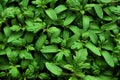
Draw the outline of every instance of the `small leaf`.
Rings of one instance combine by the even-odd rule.
[[[95,11],[99,18],[103,18],[103,11],[101,6],[97,4],[95,5],[94,6]]]
[[[46,62],[45,64],[48,70],[52,73],[59,76],[60,75],[62,74],[62,69],[53,63]]]
[[[57,13],[56,14],[62,13],[61,12],[66,10],[68,8],[64,5],[60,5],[58,6],[53,10]]]
[[[97,43],[98,39],[97,35],[93,32],[91,31],[89,31],[89,36],[91,41],[95,44]]]
[[[79,37],[79,35],[74,35],[68,39],[67,41],[67,45],[65,46],[70,47],[71,47],[75,41],[77,41]]]
[[[5,70],[10,69],[10,66],[8,65],[1,65],[0,63],[0,70]]]
[[[83,17],[83,29],[86,30],[88,29],[90,25],[90,21],[89,16],[85,15]]]
[[[4,26],[4,30],[3,28],[5,36],[9,37],[11,35],[12,31],[11,32],[10,27],[6,26],[5,28]]]
[[[40,50],[42,53],[54,53],[58,52],[58,47],[55,45],[50,45],[46,46]]]
[[[80,50],[76,52],[75,60],[80,62],[84,62],[87,58],[88,54],[87,49],[80,49]]]
[[[104,58],[106,62],[109,66],[114,67],[114,62],[112,57],[109,52],[105,51],[102,51],[102,55]]]
[[[45,42],[47,37],[45,34],[41,34],[39,38],[38,39],[35,44],[35,48],[38,50],[40,50]]]
[[[27,8],[29,1],[30,0],[22,0],[20,3],[21,6]]]
[[[63,23],[63,26],[66,26],[70,24],[75,20],[76,16],[74,15],[68,15]]]
[[[85,75],[85,80],[102,80],[98,77],[87,75],[86,77]]]
[[[85,44],[86,47],[96,55],[101,56],[101,54],[99,48],[98,48],[93,44],[90,42],[89,42]]]
[[[70,77],[69,80],[79,80],[75,77]]]
[[[50,8],[46,10],[45,9],[46,14],[53,20],[55,21],[58,20],[57,16],[54,10]]]
[[[12,77],[15,78],[20,77],[20,73],[18,69],[16,67],[12,67],[12,68],[9,72]]]
[[[83,30],[79,30],[81,29],[76,26],[71,25],[69,28],[74,34],[80,35],[82,31]]]
[[[23,33],[21,32],[16,32],[11,35],[9,37],[7,41],[8,42],[12,42],[13,40],[17,40],[16,39],[21,37]]]
[[[19,55],[20,58],[23,59],[29,59],[29,60],[33,59],[33,57],[31,53],[25,50],[22,50]]]
[[[99,0],[103,3],[108,3],[112,2],[112,0]]]

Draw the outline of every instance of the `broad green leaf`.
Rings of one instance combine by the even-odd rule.
[[[95,46],[95,45],[90,42],[89,42],[85,44],[86,47],[96,55],[101,56],[101,54],[99,48]]]
[[[83,47],[83,46],[82,42],[74,42],[72,46],[71,45],[71,49],[79,49]]]
[[[13,25],[13,26],[9,28],[13,31],[19,31],[20,30],[20,26],[18,25]]]
[[[22,0],[20,3],[21,6],[27,8],[29,1],[30,0]]]
[[[62,69],[53,63],[47,62],[45,64],[47,69],[52,73],[59,76],[60,75],[62,75]]]
[[[56,45],[50,45],[43,47],[40,51],[43,53],[54,53],[58,52],[59,49],[58,48]]]
[[[26,32],[24,38],[25,39],[27,43],[31,43],[32,42],[34,38],[34,34],[30,32]]]
[[[104,30],[110,31],[108,30],[111,30],[118,29],[118,25],[115,23],[112,22],[105,24],[100,27]]]
[[[112,57],[108,51],[102,51],[102,53],[101,53],[104,58],[106,62],[109,66],[114,67],[114,62]]]
[[[65,29],[63,31],[62,37],[63,35],[63,38],[67,40],[69,38],[70,34],[69,30]]]
[[[82,31],[83,30],[79,30],[81,29],[76,26],[71,25],[69,28],[74,34],[80,35]]]
[[[88,54],[87,49],[80,49],[80,50],[76,52],[75,60],[79,62],[84,62],[87,58]]]
[[[51,19],[55,21],[58,20],[57,15],[53,9],[49,8],[50,9],[45,10],[46,13],[50,18]]]
[[[9,7],[5,9],[4,9],[2,13],[2,17],[7,18],[13,18],[18,14],[20,13],[20,9],[17,7]]]
[[[98,37],[97,36],[94,32],[90,31],[89,32],[89,36],[91,41],[95,44],[98,42]]]
[[[108,16],[104,16],[103,20],[104,19],[106,21],[112,21],[113,20],[112,17]]]
[[[12,45],[19,46],[17,47],[24,46],[25,46],[26,42],[25,39],[20,38],[12,41]]]
[[[112,0],[99,0],[103,3],[108,3],[112,2]]]
[[[11,32],[10,27],[6,26],[5,28],[4,26],[4,30],[3,28],[5,36],[8,37],[11,35],[12,31]]]
[[[7,42],[12,42],[12,41],[17,39],[21,37],[23,33],[21,32],[16,32],[12,34],[11,34],[8,39]]]
[[[8,65],[1,65],[0,63],[0,70],[5,70],[10,69],[10,66]]]
[[[83,80],[102,80],[98,77],[88,75],[84,77],[86,78]]]
[[[95,11],[99,18],[103,18],[103,12],[102,7],[98,4],[94,5],[94,7]]]
[[[61,61],[63,58],[63,52],[62,51],[58,53],[57,53],[55,57],[56,59],[56,61]]]
[[[49,37],[54,38],[58,37],[60,34],[61,30],[59,28],[52,26],[54,27],[51,27],[47,30],[48,34]]]
[[[7,56],[10,62],[15,63],[17,63],[19,58],[18,59],[19,53],[19,51],[15,50],[17,51],[11,51],[11,48],[7,48],[6,50]]]
[[[19,56],[21,59],[25,59],[32,60],[33,58],[32,54],[26,50],[22,50],[19,54]]]
[[[65,26],[69,25],[75,20],[76,16],[72,14],[73,15],[68,15],[63,23],[63,26]]]
[[[40,30],[45,28],[46,24],[43,22],[38,22],[40,23],[36,22],[35,23],[32,21],[28,20],[27,19],[25,23],[28,24],[26,26],[26,30],[31,32],[36,33]]]
[[[50,80],[50,78],[48,74],[46,73],[40,73],[38,76],[39,79],[42,80],[47,79],[45,80]]]
[[[58,6],[53,10],[57,13],[55,14],[58,14],[66,10],[68,8],[64,5],[60,5]]]
[[[83,28],[84,30],[88,30],[88,29],[90,25],[90,21],[89,16],[85,15],[81,18],[83,18]]]
[[[20,73],[18,69],[16,67],[12,67],[12,69],[10,69],[9,74],[14,78],[20,77]]]
[[[23,69],[27,68],[30,63],[30,61],[28,60],[23,59],[20,64],[20,67]]]
[[[38,50],[40,50],[44,44],[46,40],[47,36],[45,34],[41,34],[39,38],[37,40],[35,44],[35,48]]]
[[[66,45],[67,47],[71,47],[75,41],[77,41],[79,39],[79,35],[74,35],[68,39]]]
[[[71,10],[75,10],[76,11],[80,10],[81,7],[80,2],[79,0],[67,0],[67,2],[66,2],[69,6]]]
[[[103,49],[104,49],[112,51],[114,50],[114,45],[111,43],[107,43],[101,46]]]
[[[51,37],[50,43],[53,44],[55,43],[59,43],[63,40],[59,37],[55,37],[57,38]]]
[[[64,64],[66,65],[63,65],[63,69],[64,68],[71,71],[72,72],[74,72],[74,68],[73,65],[68,64]]]
[[[96,30],[99,30],[100,29],[98,24],[96,23],[91,23],[90,25],[90,29],[94,30],[92,29]]]
[[[69,80],[79,80],[75,77],[70,77]]]

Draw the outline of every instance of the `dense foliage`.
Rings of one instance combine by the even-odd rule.
[[[37,80],[35,79],[42,80],[120,80],[120,0],[0,0],[0,79],[7,80]]]

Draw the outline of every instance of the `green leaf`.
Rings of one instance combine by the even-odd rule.
[[[76,16],[72,14],[73,15],[68,15],[63,23],[63,26],[65,26],[69,25],[75,20]]]
[[[95,11],[99,18],[103,18],[103,11],[101,6],[97,4],[95,5],[94,6]]]
[[[26,42],[25,39],[20,38],[12,41],[12,45],[19,46],[17,47],[25,46]]]
[[[32,42],[34,38],[34,34],[30,32],[26,32],[24,38],[25,39],[27,43],[31,43]]]
[[[4,26],[4,30],[3,28],[5,36],[9,37],[11,35],[12,31],[11,32],[10,27],[6,26],[5,28]]]
[[[12,68],[9,72],[12,77],[15,78],[20,77],[20,73],[18,69],[16,67],[12,67]]]
[[[58,52],[59,49],[58,48],[56,45],[50,45],[43,47],[40,51],[43,53],[54,53]]]
[[[79,80],[75,77],[70,77],[69,80]]]
[[[104,49],[112,51],[114,50],[114,45],[111,43],[107,43],[101,46],[103,49]]]
[[[87,75],[86,77],[85,75],[85,80],[102,80],[98,77]]]
[[[83,30],[79,30],[81,29],[76,26],[72,25],[68,27],[70,28],[69,29],[75,34],[80,35],[82,31]]]
[[[83,28],[84,30],[88,30],[88,29],[90,25],[90,21],[89,16],[85,15],[81,18],[83,18]]]
[[[89,32],[89,36],[91,41],[95,44],[98,42],[98,37],[97,36],[94,32],[90,31]]]
[[[101,56],[101,54],[99,48],[95,46],[95,45],[90,42],[89,42],[85,44],[86,47],[96,55]]]
[[[52,73],[59,76],[60,75],[62,75],[62,69],[53,63],[46,62],[45,64],[47,69]]]
[[[10,69],[10,66],[8,65],[1,65],[0,63],[0,70],[5,70]]]
[[[44,23],[40,22],[42,23],[38,22],[40,23],[36,22],[34,23],[33,21],[27,20],[24,22],[28,25],[26,25],[26,30],[31,32],[36,33],[40,30],[45,28],[46,24],[43,22]]]
[[[79,37],[79,35],[74,35],[68,39],[66,45],[67,47],[71,47],[75,41],[77,41]]]
[[[35,48],[38,50],[40,50],[43,46],[46,40],[47,36],[45,34],[41,34],[39,38],[37,40],[35,44]]]
[[[6,73],[4,72],[0,72],[0,77],[5,77],[6,75]]]
[[[19,31],[20,30],[20,26],[18,25],[13,25],[13,26],[9,28],[13,31]]]
[[[27,59],[32,60],[33,58],[32,54],[29,52],[25,50],[22,50],[19,55],[20,58],[23,59]]]
[[[53,10],[57,13],[55,14],[58,14],[66,10],[68,8],[64,5],[60,5],[58,6]]]
[[[106,62],[109,66],[114,67],[114,62],[112,57],[108,51],[102,51],[102,53],[101,53],[104,58]]]
[[[46,13],[50,18],[51,19],[54,21],[58,20],[57,15],[53,9],[49,8],[50,9],[45,10]]]
[[[50,27],[47,32],[48,32],[48,36],[52,38],[55,38],[59,36],[61,31],[59,28],[52,26],[54,27]]]
[[[27,8],[29,1],[30,0],[22,0],[20,3],[21,6]]]
[[[11,51],[11,49],[9,48],[6,49],[7,56],[10,62],[15,63],[17,63],[19,58],[18,59],[19,51]]]
[[[108,3],[112,2],[112,0],[99,0],[103,3]]]
[[[80,49],[80,50],[76,52],[75,60],[79,62],[84,62],[87,58],[88,54],[87,49]]]
[[[7,42],[12,42],[12,41],[17,39],[21,37],[23,33],[21,32],[16,32],[12,34],[11,34],[8,39]]]

